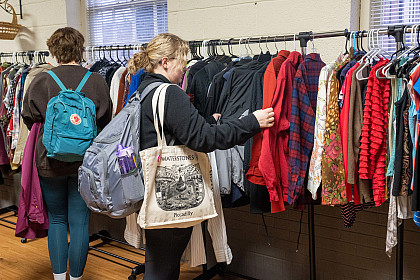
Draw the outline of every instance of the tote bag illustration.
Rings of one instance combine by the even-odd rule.
[[[164,109],[166,90],[169,84],[163,84],[156,89],[152,101],[154,120],[154,124],[157,134],[158,146],[147,149],[140,152],[140,156],[143,168],[145,191],[144,200],[138,218],[138,223],[140,227],[148,229],[167,228],[183,228],[192,226],[199,223],[204,220],[217,216],[214,205],[211,176],[211,166],[207,154],[194,151],[184,146],[167,146],[165,136],[163,131]],[[159,115],[161,129],[159,129],[158,120]]]

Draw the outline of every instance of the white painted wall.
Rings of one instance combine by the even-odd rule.
[[[296,1],[284,0],[214,0],[210,1],[204,0],[168,0],[168,12],[169,32],[176,34],[187,40],[193,40],[249,37],[297,33],[303,31],[310,31],[317,32],[348,29],[355,30],[359,28],[359,14],[360,0],[323,0],[319,1],[309,0],[300,0]],[[344,48],[345,41],[342,37],[338,39],[320,39],[315,41],[315,46],[321,54],[324,61],[329,61],[335,58],[336,54]],[[255,53],[260,51],[257,44],[252,47]],[[288,50],[293,49],[293,43],[287,43]],[[269,48],[274,50],[274,45],[270,44]]]
[[[71,26],[85,33],[82,27],[82,22],[81,11],[84,4],[84,0],[22,0],[23,19],[18,18],[18,23],[23,26],[14,41],[6,40],[0,40],[0,52],[7,52],[33,50],[47,50],[46,41],[56,29],[67,26]],[[11,22],[12,16],[0,9],[0,21]],[[19,0],[9,0],[9,3],[13,5],[17,13],[19,12]],[[53,60],[48,61],[53,62]]]

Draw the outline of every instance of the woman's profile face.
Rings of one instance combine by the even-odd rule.
[[[174,58],[173,59],[169,59],[167,63],[167,73],[168,77],[167,77],[171,83],[178,84],[180,84],[186,71],[186,66],[182,65],[181,67],[180,63],[181,63],[178,59]]]

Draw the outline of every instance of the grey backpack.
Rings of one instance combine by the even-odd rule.
[[[78,188],[81,195],[87,205],[92,211],[104,214],[114,218],[123,218],[139,210],[143,199],[144,193],[143,175],[139,153],[140,149],[140,133],[141,103],[150,91],[159,86],[163,82],[154,82],[145,88],[141,95],[137,92],[131,97],[128,104],[120,112],[99,134],[85,153],[82,166],[79,167],[78,176]],[[134,159],[137,165],[135,169],[128,174],[121,174],[120,167],[117,156],[117,148],[119,144],[125,147],[134,147]]]

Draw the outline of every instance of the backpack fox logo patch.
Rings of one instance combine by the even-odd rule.
[[[70,119],[71,123],[75,125],[79,125],[81,123],[81,119],[79,115],[77,114],[72,114],[70,117]]]

